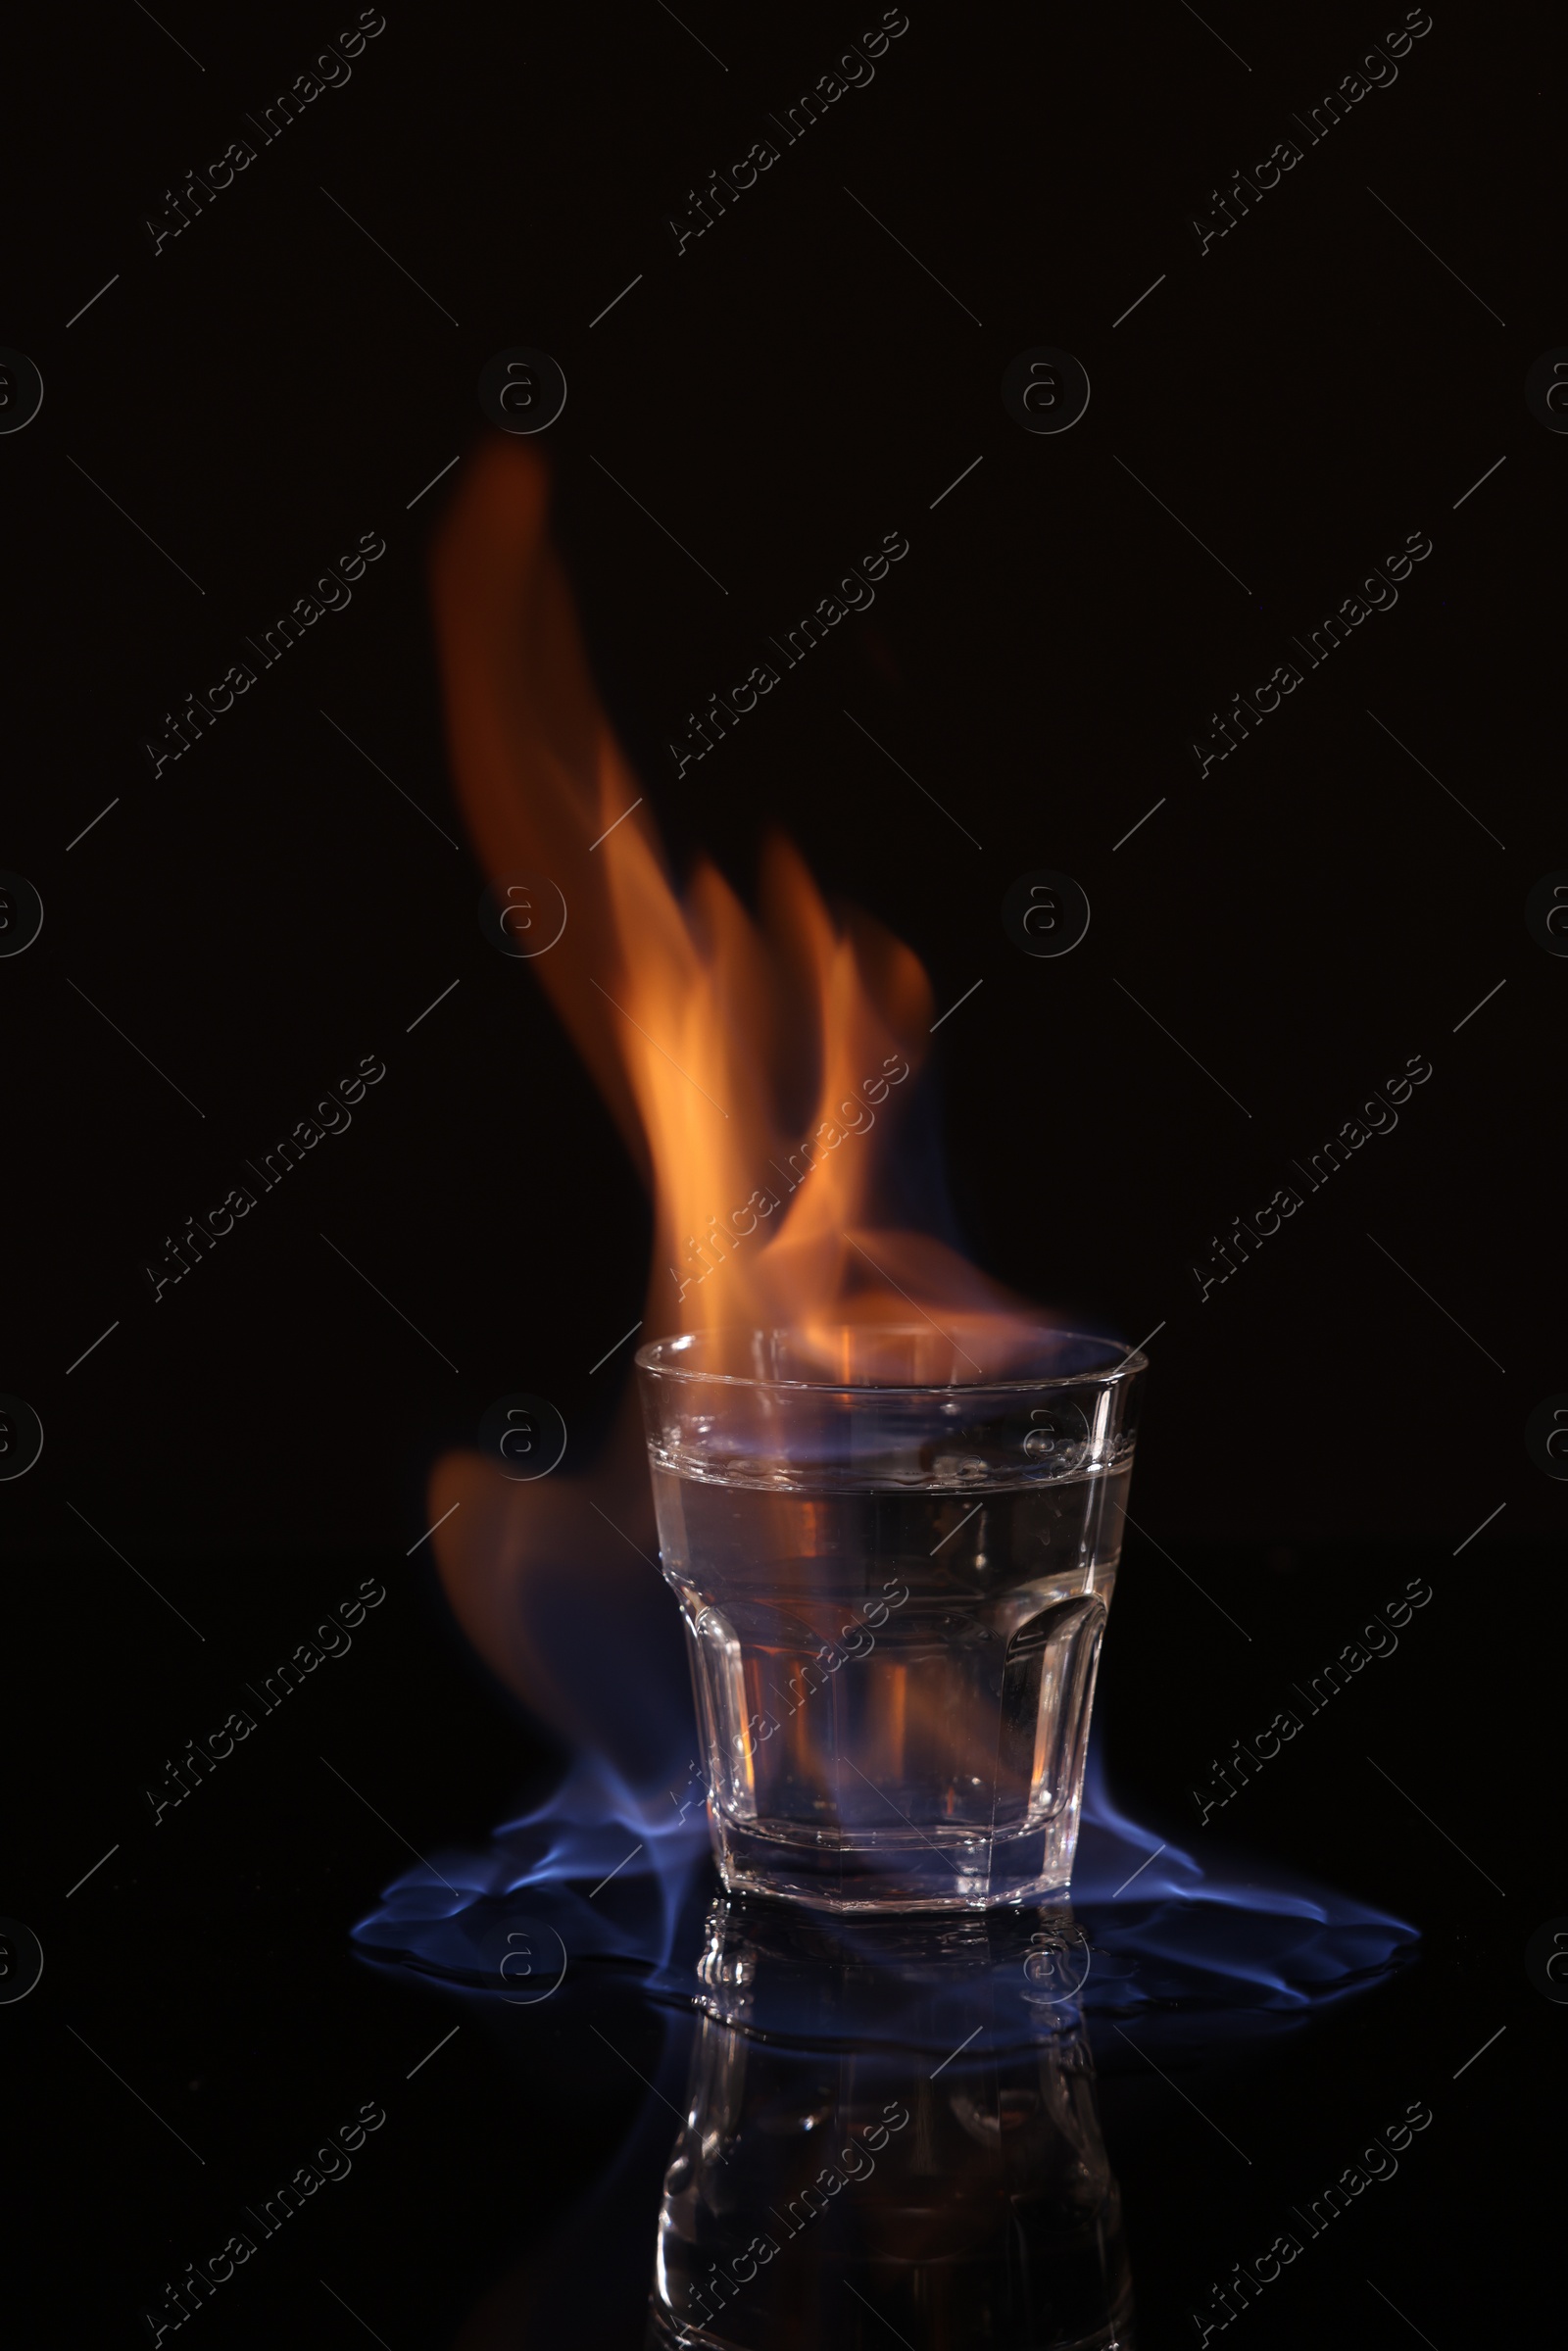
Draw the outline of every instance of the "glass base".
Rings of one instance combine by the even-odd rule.
[[[835,1912],[976,1911],[1066,1896],[1079,1827],[1077,1805],[1033,1829],[986,1834],[970,1830],[858,1830],[852,1840],[833,1831],[787,1835],[726,1820],[710,1805],[709,1817],[715,1858],[723,1884],[730,1892],[776,1897]]]

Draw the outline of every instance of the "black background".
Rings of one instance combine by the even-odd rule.
[[[704,847],[745,892],[764,834],[782,824],[830,895],[867,906],[921,954],[943,1008],[934,1068],[961,1230],[983,1266],[1078,1321],[1154,1339],[1137,1514],[1101,1701],[1117,1788],[1191,1842],[1190,1785],[1415,1572],[1436,1592],[1402,1647],[1229,1816],[1238,1834],[1418,1923],[1424,1966],[1202,2099],[1255,2159],[1245,2180],[1187,2108],[1106,2084],[1147,2339],[1183,2340],[1187,2311],[1390,2106],[1427,2096],[1438,2122],[1404,2176],[1250,2326],[1260,2340],[1403,2340],[1367,2275],[1445,2351],[1491,2316],[1522,2157],[1503,2130],[1502,2082],[1535,2078],[1559,2017],[1525,1983],[1523,1941],[1568,1901],[1516,1739],[1554,1639],[1561,1495],[1523,1449],[1531,1406],[1565,1388],[1554,1224],[1563,965],[1525,933],[1527,890],[1567,860],[1553,760],[1564,441],[1527,413],[1523,375],[1564,327],[1549,11],[1441,7],[1398,70],[1201,259],[1187,221],[1403,13],[924,12],[834,111],[678,259],[665,220],[879,14],[680,12],[392,11],[341,87],[267,147],[245,125],[341,26],[310,9],[45,18],[19,39],[6,108],[6,342],[42,369],[43,411],[0,450],[10,598],[3,863],[43,894],[41,938],[5,962],[8,1276],[0,1381],[43,1417],[43,1458],[1,1496],[7,1838],[0,1907],[42,1937],[44,1982],[0,2022],[38,2264],[19,2341],[130,2340],[163,2280],[226,2235],[233,2204],[372,2095],[391,2118],[333,2207],[199,2324],[214,2341],[356,2340],[322,2275],[390,2345],[443,2344],[606,2156],[643,2094],[578,2023],[471,2028],[406,2085],[456,2009],[356,1968],[345,1931],[407,1855],[318,1760],[322,1753],[416,1845],[482,1833],[545,1753],[464,1648],[416,1543],[430,1465],[507,1389],[550,1395],[584,1465],[614,1396],[587,1368],[639,1312],[650,1224],[633,1173],[529,972],[487,948],[445,761],[422,570],[427,534],[482,425],[474,380],[504,345],[551,350],[571,389],[549,439],[558,524],[603,690],[678,860]],[[155,1833],[140,1788],[365,1575],[389,1594],[311,1704]],[[678,785],[667,741],[890,529],[911,542],[875,603]],[[368,1053],[388,1068],[343,1137],[157,1307],[143,1266]],[[156,779],[142,744],[366,530],[388,542],[352,600]],[[1188,740],[1414,531],[1433,555],[1235,757],[1200,777]],[[1434,1065],[1401,1118],[1203,1303],[1190,1268],[1414,1054]],[[1040,866],[1075,875],[1095,909],[1084,945],[1059,962],[1021,956],[999,920],[1007,885]],[[1094,397],[1070,435],[1024,435],[999,400],[1006,362],[1040,342],[1078,354]],[[155,259],[142,220],[240,135],[256,162]],[[651,2244],[652,2201],[612,2248],[636,2309]],[[204,2172],[68,2033],[71,2026],[203,2155]],[[397,1320],[322,1243],[325,1233],[418,1327]],[[847,723],[848,708],[964,830]]]

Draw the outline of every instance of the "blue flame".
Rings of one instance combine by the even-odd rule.
[[[1277,1867],[1249,1861],[1246,1876],[1207,1871],[1187,1849],[1162,1839],[1118,1809],[1106,1786],[1102,1749],[1092,1739],[1086,1780],[1082,1829],[1072,1886],[1073,1907],[1095,1923],[1098,1959],[1086,2007],[1105,2009],[1117,2005],[1118,1989],[1131,2005],[1182,1998],[1291,2013],[1337,1997],[1411,1954],[1419,1938],[1415,1928],[1382,1911]]]
[[[709,1849],[706,1817],[690,1787],[659,1802],[635,1793],[604,1757],[584,1755],[541,1806],[498,1827],[484,1849],[442,1852],[431,1870],[410,1870],[387,1887],[382,1907],[352,1930],[362,1950],[461,1982],[475,1977],[478,1941],[495,1921],[521,1911],[549,1921],[574,1962],[621,1962],[658,1976],[669,1963],[679,1921]]]
[[[355,1927],[354,1938],[365,1957],[408,1967],[476,1993],[504,1990],[487,1951],[505,1922],[527,1920],[560,1936],[574,1984],[627,1975],[655,1998],[689,2005],[700,1997],[696,1967],[714,1880],[696,1767],[683,1785],[656,1799],[632,1789],[605,1759],[580,1757],[546,1801],[498,1829],[482,1851],[443,1852],[431,1869],[410,1870],[389,1886],[381,1907]],[[1217,2019],[1287,2022],[1356,1990],[1412,1953],[1415,1930],[1371,1907],[1280,1871],[1252,1867],[1244,1878],[1204,1869],[1190,1853],[1126,1816],[1108,1794],[1102,1751],[1092,1742],[1072,1906],[1091,1949],[1089,1972],[1078,2004],[1089,2019],[1155,2014],[1168,2043],[1175,2008],[1188,2034],[1201,2018],[1211,2037]],[[994,1976],[996,2036],[1040,2030],[1039,2012],[1024,2000],[1020,1954],[1007,1943],[1007,1930],[1000,1934]],[[818,1931],[850,1956],[881,1964],[864,1925],[813,1917]],[[909,2031],[907,2007],[894,2000],[886,2013],[889,2033]]]

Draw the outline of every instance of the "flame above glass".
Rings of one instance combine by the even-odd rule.
[[[828,1332],[963,1311],[999,1350],[1015,1319],[1039,1320],[931,1231],[940,1204],[906,1205],[914,1153],[902,1150],[935,1008],[917,957],[871,917],[852,908],[834,920],[796,851],[775,837],[761,856],[756,920],[710,862],[698,859],[683,895],[673,887],[647,801],[594,691],[565,576],[547,535],[548,473],[533,450],[498,440],[472,457],[434,548],[432,586],[454,778],[470,831],[492,877],[530,873],[552,882],[566,902],[565,930],[534,965],[653,1193],[656,1224],[646,1333],[716,1326],[789,1327],[830,1368]]]
[[[915,1122],[934,1000],[914,954],[861,912],[831,916],[798,854],[777,838],[763,851],[755,918],[706,859],[676,891],[648,806],[593,689],[568,588],[547,533],[548,476],[535,452],[498,441],[475,455],[436,541],[432,581],[454,772],[470,828],[497,889],[532,875],[564,903],[533,959],[654,1196],[655,1246],[641,1354],[661,1550],[691,1637],[717,1855],[728,1882],[839,1905],[1017,1902],[1065,1886],[1076,1837],[1089,1705],[1117,1552],[1142,1359],[1057,1334],[934,1232],[943,1206]],[[582,1505],[638,1551],[648,1523],[624,1425],[589,1494],[564,1482],[519,1505],[461,1466],[439,1473],[431,1496],[441,1565],[460,1616],[485,1652],[538,1702],[540,1641],[517,1632],[564,1550],[582,1573]],[[805,1686],[854,1639],[858,1665],[807,1706]]]

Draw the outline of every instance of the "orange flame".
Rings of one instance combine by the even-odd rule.
[[[670,883],[653,816],[594,692],[566,579],[547,537],[548,472],[529,447],[495,440],[471,459],[433,549],[432,591],[454,777],[468,826],[489,873],[548,875],[566,900],[566,929],[534,967],[584,1058],[655,1200],[656,1246],[642,1337],[717,1324],[782,1330],[832,1377],[875,1378],[879,1361],[907,1363],[910,1328],[944,1334],[977,1372],[1003,1373],[1029,1315],[943,1242],[889,1219],[887,1173],[929,1038],[934,1000],[918,958],[880,925],[858,911],[834,921],[793,848],[774,839],[763,857],[756,921],[710,863],[699,861],[682,898]],[[546,1605],[544,1570],[569,1557],[577,1605],[615,1611],[628,1638],[664,1638],[674,1627],[662,1588],[630,1555],[655,1549],[639,1425],[630,1397],[592,1502],[571,1479],[515,1487],[474,1454],[448,1456],[431,1479],[431,1519],[464,1502],[436,1539],[437,1560],[459,1619],[489,1662],[573,1739],[588,1729],[561,1618]]]
[[[764,853],[758,923],[710,862],[699,861],[682,901],[671,885],[648,805],[592,689],[566,582],[546,537],[547,473],[531,450],[491,443],[473,461],[435,549],[433,584],[455,779],[471,831],[492,875],[523,868],[550,876],[566,899],[566,931],[536,967],[654,1193],[657,1234],[645,1336],[719,1324],[789,1329],[824,1369],[842,1360],[845,1325],[859,1327],[858,1375],[871,1367],[870,1331],[916,1317],[980,1316],[1003,1342],[1012,1302],[939,1240],[887,1225],[877,1209],[889,1149],[928,1041],[934,1002],[919,960],[877,922],[854,910],[836,925],[796,852],[778,839]]]

